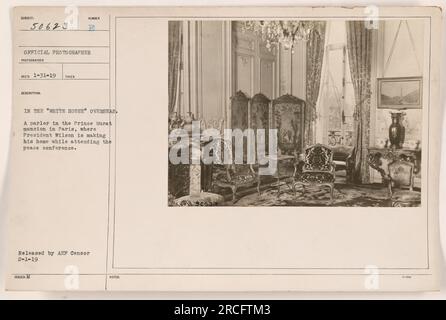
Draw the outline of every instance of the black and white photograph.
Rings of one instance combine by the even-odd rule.
[[[180,298],[170,306],[157,303],[168,318],[207,318],[280,315],[287,308],[269,303],[267,299],[350,297],[362,299],[446,297],[441,232],[444,222],[445,153],[443,40],[445,6],[432,6],[409,3],[391,7],[383,2],[372,5],[309,4],[283,5],[213,4],[141,6],[134,4],[88,6],[75,0],[69,5],[6,6],[2,4],[9,29],[10,46],[0,48],[5,53],[5,94],[1,129],[7,132],[3,150],[7,151],[0,194],[4,254],[0,258],[0,297],[17,298],[147,297]],[[197,298],[209,299],[219,296],[236,300],[220,303],[192,301]],[[249,298],[265,300],[238,302]]]
[[[168,186],[169,206],[313,206],[368,207],[421,206],[422,146],[422,118],[424,82],[426,61],[424,53],[426,23],[420,19],[375,21],[332,19],[328,20],[268,20],[228,21],[193,20],[169,21],[168,82],[169,169]]]

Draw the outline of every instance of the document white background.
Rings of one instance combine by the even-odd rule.
[[[74,5],[80,6],[85,5],[108,6],[119,5],[131,6],[156,5],[175,5],[179,6],[190,5],[239,5],[240,1],[164,1],[135,1],[103,0],[89,1],[1,1],[0,19],[1,29],[1,55],[0,70],[2,70],[0,77],[0,170],[0,279],[0,299],[35,298],[151,298],[155,299],[170,298],[249,298],[259,299],[272,298],[292,299],[321,298],[427,298],[446,299],[446,281],[442,281],[442,291],[438,293],[412,294],[355,294],[277,293],[273,294],[263,293],[256,294],[252,293],[246,294],[242,293],[226,294],[174,293],[79,293],[74,292],[58,293],[48,293],[4,292],[4,286],[5,252],[7,248],[6,238],[7,232],[5,210],[7,204],[3,201],[4,189],[7,179],[7,172],[11,111],[11,80],[12,76],[11,61],[12,50],[11,45],[11,27],[10,16],[12,7],[20,5],[51,5],[55,6]],[[440,194],[440,216],[443,249],[446,245],[446,216],[444,212],[446,208],[446,199],[441,196],[446,194],[446,142],[446,130],[443,128],[442,141],[442,160]],[[372,4],[379,5],[421,5],[442,6],[445,11],[446,6],[443,1],[376,1]],[[274,5],[309,5],[314,6],[316,2],[304,1],[253,1],[245,0],[242,4],[259,6]],[[326,1],[317,3],[317,5],[343,6],[366,6],[371,3],[367,1]],[[442,93],[446,90],[445,72],[442,72]],[[443,44],[446,33],[443,25]],[[444,93],[440,99],[444,106]],[[446,120],[443,114],[443,122],[446,126]],[[445,61],[445,55],[443,51],[443,61]],[[444,65],[441,70],[445,70]]]

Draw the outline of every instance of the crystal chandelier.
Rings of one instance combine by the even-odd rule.
[[[317,22],[311,21],[292,21],[289,20],[285,21],[246,21],[242,23],[242,31],[252,31],[261,36],[263,41],[266,43],[266,47],[271,51],[272,46],[279,46],[281,43],[284,48],[293,50],[294,45],[299,41],[307,41],[312,31],[315,30],[318,35],[317,28]]]

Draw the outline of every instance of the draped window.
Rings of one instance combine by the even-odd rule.
[[[311,32],[309,39],[306,46],[306,98],[307,106],[305,120],[305,140],[307,145],[310,145],[314,143],[314,139],[312,130],[312,126],[316,115],[316,105],[319,94],[321,80],[322,66],[324,53],[325,37],[326,22],[320,22],[319,27]]]
[[[354,181],[360,183],[366,183],[370,182],[368,161],[367,163],[370,132],[371,74],[372,48],[372,34],[373,30],[366,27],[364,21],[346,21],[347,41],[347,47],[351,76],[355,93],[355,108],[354,115],[355,123],[354,127],[355,143],[355,148],[354,159],[355,163],[353,175]]]
[[[169,38],[168,49],[168,106],[169,114],[175,110],[175,105],[176,105],[179,92],[179,83],[181,63],[182,51],[182,38],[181,21],[169,21],[168,26],[168,34]]]

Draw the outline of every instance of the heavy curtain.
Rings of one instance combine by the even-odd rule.
[[[320,89],[322,68],[324,53],[325,40],[326,22],[319,22],[317,28],[312,30],[306,45],[306,100],[305,125],[305,141],[307,145],[313,144],[314,140],[312,127],[316,114],[316,105]]]
[[[373,30],[366,27],[364,21],[346,21],[347,41],[347,46],[350,69],[355,95],[355,103],[354,115],[355,125],[354,129],[355,139],[354,158],[353,181],[360,183],[370,183],[369,166],[367,161],[368,153],[370,130],[370,115],[371,81],[372,42],[372,34]]]
[[[182,42],[181,21],[169,21],[168,26],[168,106],[169,114],[174,111],[178,93],[178,89],[179,79],[181,64]]]

